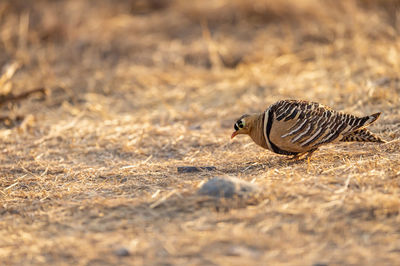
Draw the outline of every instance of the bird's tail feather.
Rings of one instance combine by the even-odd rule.
[[[374,135],[372,132],[365,128],[361,129],[359,129],[350,133],[342,138],[341,141],[346,142],[354,142],[352,141],[361,142],[369,142],[386,143],[386,141],[382,139],[378,136]],[[377,118],[376,116],[375,121]],[[378,116],[379,118],[379,113]],[[371,124],[374,120],[371,123],[370,121]]]

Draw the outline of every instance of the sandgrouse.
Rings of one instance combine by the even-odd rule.
[[[305,101],[293,100],[282,100],[272,104],[264,113],[249,115],[245,114],[238,119],[234,126],[234,131],[231,137],[232,138],[239,134],[246,134],[250,136],[255,143],[264,148],[279,154],[288,155],[293,155],[292,159],[299,159],[305,154],[307,158],[322,145],[339,141],[343,141],[347,142],[351,141],[384,143],[385,141],[365,128],[378,119],[381,113],[377,113],[363,117],[357,117],[353,115],[335,111],[328,107],[318,103]]]

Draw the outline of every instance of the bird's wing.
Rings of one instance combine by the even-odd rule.
[[[368,125],[376,120],[379,114],[359,118],[353,115],[335,111],[328,107],[318,103],[312,102],[289,100],[284,100],[273,105],[268,109],[274,114],[275,132],[275,141],[280,143],[288,149],[290,145],[297,150],[314,148],[324,144],[339,140],[349,133],[362,128]],[[278,139],[277,133],[281,134]]]

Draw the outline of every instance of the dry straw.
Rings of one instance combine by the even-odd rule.
[[[220,0],[192,1],[85,1],[0,1],[0,92],[4,95],[19,95],[35,88],[45,88],[45,96],[36,94],[3,104],[1,111],[10,123],[0,124],[1,153],[0,210],[0,265],[55,265],[107,265],[114,264],[155,265],[160,264],[193,265],[396,265],[400,263],[399,214],[400,60],[399,33],[399,1],[297,1],[293,0],[275,1]],[[256,147],[249,138],[229,139],[235,119],[244,113],[259,112],[283,97],[317,101],[360,116],[382,111],[383,115],[371,129],[390,142],[382,145],[349,143],[324,147],[312,159],[311,164],[295,162]],[[214,176],[235,176],[256,186],[263,192],[245,201],[214,201],[197,194],[199,187]],[[177,173],[177,166],[214,166],[216,170],[191,173]]]

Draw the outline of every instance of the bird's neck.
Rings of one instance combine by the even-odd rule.
[[[264,136],[263,130],[264,118],[264,113],[257,115],[254,116],[254,120],[252,124],[252,128],[250,130],[249,135],[255,143],[262,147],[266,149],[268,149],[267,143]]]

